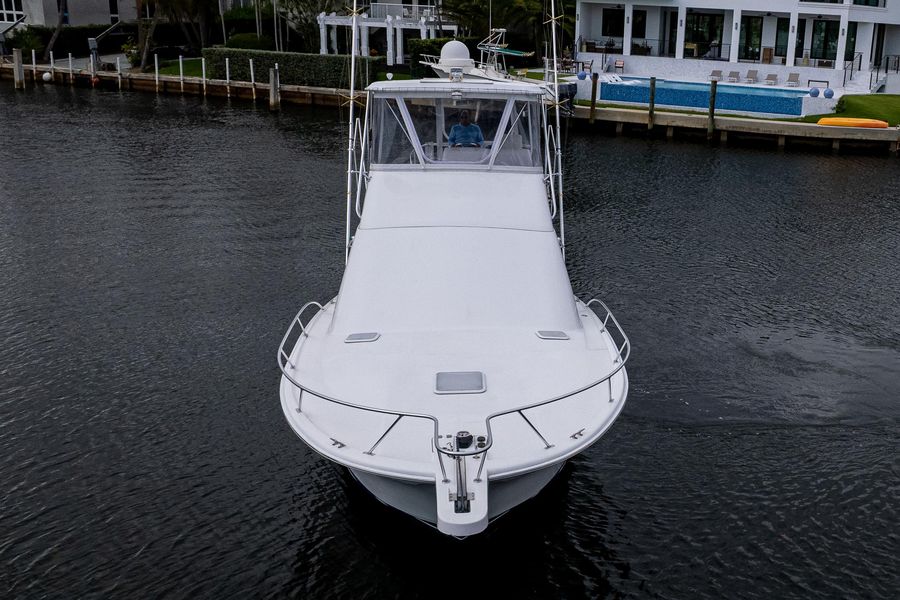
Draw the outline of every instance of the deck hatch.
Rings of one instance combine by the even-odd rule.
[[[354,333],[347,336],[344,343],[354,343],[373,342],[380,338],[380,333],[374,332],[366,332],[362,333]]]
[[[434,393],[438,394],[473,394],[485,392],[486,388],[484,372],[469,371],[471,372],[438,372],[436,376]]]
[[[536,332],[536,333],[539,338],[549,340],[566,340],[570,339],[568,335],[563,331],[547,330],[540,330]]]

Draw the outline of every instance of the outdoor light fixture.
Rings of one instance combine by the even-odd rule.
[[[627,17],[627,15],[625,20],[626,24],[630,24],[630,17]]]

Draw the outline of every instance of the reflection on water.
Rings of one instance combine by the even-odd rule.
[[[599,137],[569,131],[567,258],[577,292],[606,299],[634,342],[629,403],[610,435],[570,464],[541,496],[500,519],[485,535],[457,543],[383,506],[295,438],[280,416],[274,350],[292,312],[305,300],[325,300],[337,292],[342,264],[343,118],[336,111],[292,108],[276,116],[244,104],[45,87],[18,93],[0,86],[0,335],[0,483],[4,492],[0,553],[0,593],[6,597],[432,597],[435,590],[500,591],[521,597],[663,596],[892,597],[898,586],[897,422],[900,261],[899,170],[891,159],[713,149],[702,145]]]

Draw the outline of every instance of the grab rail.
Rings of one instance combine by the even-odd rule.
[[[480,482],[488,451],[493,445],[493,437],[491,423],[496,418],[518,412],[539,436],[547,449],[553,447],[540,433],[522,412],[555,403],[592,389],[607,381],[609,388],[609,402],[613,402],[612,391],[612,378],[623,369],[630,355],[631,347],[629,339],[610,309],[600,299],[591,299],[584,305],[598,316],[601,314],[593,307],[599,305],[607,312],[603,317],[601,332],[608,332],[610,323],[614,325],[622,339],[621,345],[610,335],[616,348],[616,367],[602,377],[567,393],[545,400],[490,414],[485,418],[485,445],[467,450],[456,450],[440,446],[440,428],[438,418],[432,415],[379,408],[357,404],[338,399],[316,391],[297,381],[288,371],[286,367],[296,368],[290,361],[290,357],[284,350],[284,346],[296,326],[300,325],[301,332],[298,337],[307,335],[306,328],[325,308],[317,302],[308,302],[300,310],[292,321],[280,344],[277,358],[280,370],[287,380],[301,392],[301,396],[306,393],[332,403],[354,409],[397,417],[366,453],[371,455],[377,447],[402,417],[425,419],[432,421],[434,428],[433,446],[436,452],[444,483],[449,482],[443,460],[443,455],[457,460],[469,456],[482,455],[475,480]],[[316,306],[319,310],[304,324],[301,318],[303,314],[310,306]],[[298,413],[301,408],[298,401]]]

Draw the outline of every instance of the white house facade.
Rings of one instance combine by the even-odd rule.
[[[68,9],[64,15],[64,25],[93,25],[112,24],[120,21],[130,21],[136,19],[136,4],[134,0],[70,0],[67,4]],[[3,23],[11,24],[24,17],[24,25],[55,26],[59,17],[58,0],[0,0],[0,31],[4,30]]]
[[[610,54],[645,71],[652,68],[654,57],[660,67],[667,61],[704,61],[757,63],[773,70],[846,69],[852,64],[855,71],[866,71],[879,65],[888,57],[900,56],[900,0],[627,0],[616,2],[597,0],[578,0],[576,6],[576,51],[589,57],[609,60]]]

